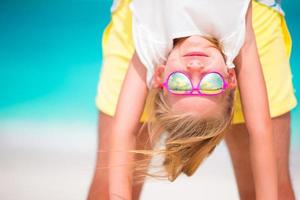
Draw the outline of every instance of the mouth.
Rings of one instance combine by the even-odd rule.
[[[203,56],[208,57],[208,55],[203,52],[190,52],[186,54],[185,53],[184,57],[195,56]]]

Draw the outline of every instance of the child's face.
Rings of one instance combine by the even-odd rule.
[[[158,81],[162,82],[166,80],[170,73],[177,71],[182,71],[189,74],[193,85],[198,85],[199,82],[203,74],[209,71],[215,71],[221,73],[229,85],[230,88],[235,87],[235,77],[234,70],[229,70],[219,49],[212,43],[208,40],[200,36],[190,36],[192,37],[185,38],[178,41],[173,49],[170,53],[166,63],[166,65],[158,66],[158,70],[162,72],[160,76],[162,78]],[[212,117],[220,111],[220,106],[221,102],[224,103],[224,93],[213,96],[184,96],[171,94],[165,88],[164,91],[173,110],[179,111],[200,112],[208,117]]]

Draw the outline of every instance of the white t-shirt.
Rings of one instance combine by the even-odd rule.
[[[210,36],[216,38],[220,43],[223,48],[222,50],[226,57],[226,65],[230,68],[235,67],[233,62],[244,42],[245,37],[246,13],[251,0],[174,0],[133,0],[130,6],[132,13],[132,18],[133,38],[136,51],[141,61],[147,69],[147,86],[151,87],[151,82],[155,67],[166,62],[167,56],[173,47],[173,39],[183,37],[194,35]]]
[[[281,0],[256,0],[256,1],[265,5],[279,12],[283,15],[285,15],[285,14],[281,6]]]
[[[267,6],[268,6],[273,9],[279,12],[283,15],[285,15],[285,14],[281,6],[281,0],[255,0],[258,2],[266,5]],[[118,6],[121,1],[122,0],[113,0],[113,3],[111,7],[111,12],[114,12]]]
[[[229,68],[235,67],[233,63],[234,58],[238,55],[240,49],[244,42],[245,32],[245,19],[247,10],[250,0],[132,0],[130,6],[133,17],[132,21],[134,45],[137,53],[142,62],[147,69],[147,84],[150,88],[154,70],[157,64],[165,63],[167,56],[173,47],[173,39],[181,37],[185,37],[193,35],[212,36],[219,40],[223,47],[222,51],[226,56],[226,63]],[[285,15],[280,5],[280,0],[257,0],[257,2],[264,4],[280,12]],[[111,10],[113,12],[121,0],[115,0]]]

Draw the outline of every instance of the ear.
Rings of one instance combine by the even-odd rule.
[[[230,68],[229,70],[228,68],[228,88],[231,89],[232,89],[236,88],[237,84],[237,82],[235,70],[234,68]]]
[[[157,65],[157,66],[154,73],[153,78],[153,87],[156,88],[161,88],[164,80],[163,81],[163,76],[165,69],[165,65]]]

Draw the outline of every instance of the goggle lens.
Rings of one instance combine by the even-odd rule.
[[[224,81],[222,77],[219,73],[213,72],[206,74],[201,80],[198,88],[193,89],[193,86],[190,80],[184,73],[178,72],[173,72],[169,77],[167,83],[168,89],[171,93],[176,94],[192,94],[194,89],[195,90],[199,90],[197,91],[202,94],[209,95],[220,94],[224,89]]]
[[[223,79],[220,74],[216,73],[210,73],[206,75],[202,78],[202,79],[199,85],[199,89],[202,94],[209,94],[207,95],[217,94],[221,93],[223,91],[224,83]]]
[[[190,93],[191,89],[192,91],[192,86],[190,81],[188,77],[185,74],[178,72],[171,74],[168,80],[167,85],[168,83],[168,88],[170,91],[171,92],[175,94],[183,94]]]

